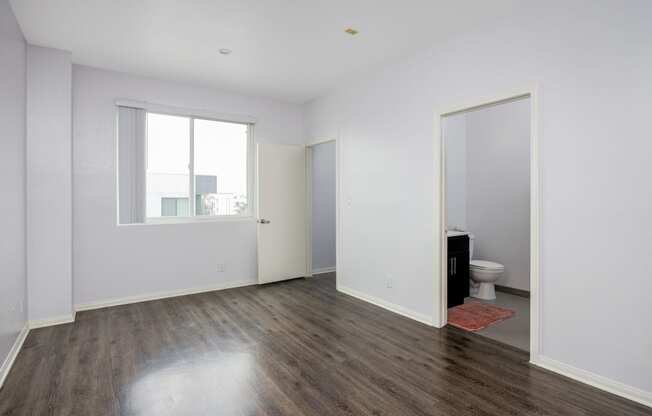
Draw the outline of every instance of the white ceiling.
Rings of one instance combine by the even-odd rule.
[[[421,47],[484,25],[494,24],[519,0],[327,0],[56,0],[10,0],[28,43],[71,51],[75,63],[152,77],[213,86],[230,91],[300,103],[308,101],[333,88],[339,83],[382,64],[406,55]],[[357,36],[346,35],[343,30],[349,26],[361,31]],[[220,48],[231,48],[234,52],[227,57],[217,53]]]

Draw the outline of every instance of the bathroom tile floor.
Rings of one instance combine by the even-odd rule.
[[[529,343],[530,307],[529,299],[524,297],[497,291],[496,293],[497,299],[490,301],[480,300],[482,302],[493,304],[497,306],[514,310],[516,314],[511,318],[497,323],[476,332],[475,333],[492,339],[515,347],[525,351],[529,351]],[[477,301],[480,299],[470,298],[466,298],[465,303],[472,301]]]

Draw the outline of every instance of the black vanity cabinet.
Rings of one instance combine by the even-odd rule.
[[[448,262],[447,267],[448,271],[447,275],[448,289],[448,308],[456,306],[464,303],[464,298],[469,296],[469,239],[468,235],[461,235],[448,237]]]

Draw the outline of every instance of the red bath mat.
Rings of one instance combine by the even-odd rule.
[[[448,310],[448,323],[456,327],[469,331],[477,331],[496,323],[512,317],[516,313],[512,310],[498,307],[490,304],[486,304],[478,302],[472,302],[456,306]]]

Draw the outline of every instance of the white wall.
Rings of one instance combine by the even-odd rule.
[[[464,112],[446,117],[442,121],[442,136],[445,142],[446,178],[446,201],[447,227],[451,230],[456,229],[467,230],[467,197],[466,193],[467,185],[467,147],[466,116]]]
[[[336,263],[336,146],[334,141],[312,146],[312,270],[316,271],[334,268]]]
[[[651,333],[641,318],[651,316],[652,271],[652,192],[648,192],[652,175],[649,113],[652,106],[652,52],[652,2],[630,0],[626,5],[608,1],[544,2],[524,4],[489,31],[465,34],[354,82],[309,105],[308,137],[338,137],[341,141],[342,198],[348,201],[342,211],[343,247],[339,284],[424,316],[432,316],[436,300],[434,294],[435,259],[433,234],[438,213],[433,212],[435,168],[433,161],[433,119],[435,108],[447,110],[484,98],[540,84],[540,153],[542,166],[541,247],[541,348],[544,357],[632,386],[637,391],[652,392]],[[384,284],[385,272],[395,275],[393,289]]]
[[[29,320],[52,319],[56,317],[72,317],[72,162],[71,121],[71,53],[54,49],[31,46],[27,47],[27,165],[27,258],[29,313]]]
[[[505,266],[505,271],[496,284],[523,290],[529,290],[530,284],[530,99],[525,99],[480,109],[466,114],[467,150],[467,207],[468,229],[475,235],[474,246],[474,258],[498,262]]]
[[[0,240],[0,263],[1,267],[0,286],[0,364],[4,362],[27,319],[26,306],[25,211],[25,156],[26,48],[25,41],[7,0],[0,0],[0,164],[0,187],[2,198],[0,205],[0,229],[2,233]]]
[[[74,288],[75,304],[87,304],[112,299],[185,289],[234,284],[254,283],[256,276],[256,223],[252,220],[241,222],[204,222],[200,224],[140,225],[116,226],[115,131],[116,108],[114,103],[117,98],[130,99],[186,108],[208,110],[212,112],[249,115],[256,118],[255,139],[260,142],[302,143],[304,139],[302,107],[270,100],[225,93],[211,89],[149,79],[75,65],[73,69],[73,158],[74,190],[73,194]],[[225,264],[223,273],[218,271],[218,264]]]

